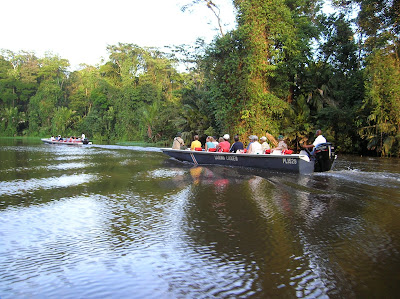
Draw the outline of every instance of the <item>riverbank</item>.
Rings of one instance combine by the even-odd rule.
[[[165,147],[172,146],[167,142],[162,142],[152,143],[141,141],[109,141],[96,139],[92,139],[88,138],[93,144],[104,145],[113,145],[130,146],[151,147]],[[15,137],[0,137],[0,139],[6,141],[19,140],[28,142],[32,144],[33,143],[42,143],[41,138],[49,138],[48,136],[40,137],[30,137],[19,136]]]

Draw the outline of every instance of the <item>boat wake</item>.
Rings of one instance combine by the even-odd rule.
[[[355,182],[361,184],[366,184],[372,186],[376,186],[394,188],[400,188],[400,174],[396,173],[380,172],[369,172],[363,171],[356,169],[350,169],[346,170],[333,171],[322,173],[315,173],[314,175],[318,176],[322,176],[340,179],[343,180]]]
[[[95,144],[97,145],[90,145],[90,147],[106,149],[111,150],[130,150],[134,151],[151,152],[159,152],[162,150],[159,148],[155,147],[151,147],[133,146],[115,145],[99,145]]]

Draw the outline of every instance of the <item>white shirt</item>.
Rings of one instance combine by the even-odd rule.
[[[270,146],[266,141],[261,144],[262,148],[263,151],[266,152],[264,151],[270,149]]]
[[[249,149],[249,153],[252,154],[262,154],[262,148],[261,144],[257,141],[256,141],[252,143],[251,144]]]
[[[314,147],[316,147],[320,144],[325,143],[327,142],[325,138],[326,137],[324,137],[321,135],[319,135],[315,140],[313,143]]]

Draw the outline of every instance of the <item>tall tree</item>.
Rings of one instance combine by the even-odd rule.
[[[213,14],[217,20],[218,26],[221,36],[224,36],[223,23],[222,23],[220,7],[219,6],[215,1],[211,0],[193,0],[192,2],[182,6],[181,10],[184,12],[192,7],[197,4],[202,4],[206,6]]]
[[[358,50],[350,22],[344,14],[338,14],[327,16],[322,14],[318,18],[320,36],[317,51],[313,61],[309,62],[307,67],[298,75],[298,87],[296,92],[306,97],[311,110],[310,114],[314,119],[314,129],[322,128],[330,141],[335,142],[340,150],[350,151],[358,151],[357,147],[359,138],[355,129],[359,120],[357,112],[361,105],[364,94],[363,72],[360,68],[361,62],[358,58]]]
[[[206,72],[209,91],[209,101],[215,112],[215,118],[219,130],[225,130],[243,135],[254,133],[261,134],[267,130],[276,134],[282,129],[280,120],[285,110],[289,107],[288,103],[293,99],[293,87],[295,83],[296,73],[307,62],[303,57],[306,52],[311,58],[310,39],[317,34],[311,30],[312,25],[304,15],[314,13],[309,4],[314,2],[293,1],[243,0],[238,0],[234,2],[238,12],[238,29],[228,33],[224,37],[217,39],[212,47],[207,52],[204,65]]]
[[[53,113],[58,106],[65,106],[68,104],[65,90],[65,83],[67,79],[69,63],[68,60],[60,58],[59,56],[47,53],[44,58],[39,60],[40,66],[38,73],[38,77],[39,85],[38,90],[34,96],[30,98],[29,105],[29,131],[34,135],[50,134],[51,133]]]
[[[400,64],[399,60],[394,53],[381,50],[371,55],[368,62],[368,66],[366,70],[367,81],[366,82],[366,97],[364,101],[363,109],[370,111],[367,119],[368,125],[360,130],[361,135],[367,139],[369,149],[375,150],[383,156],[393,155],[400,156],[400,150]]]
[[[381,155],[388,155],[393,154],[400,155],[399,151],[398,106],[400,101],[396,93],[398,93],[398,75],[400,71],[400,3],[398,0],[393,1],[381,0],[363,0],[341,1],[333,1],[340,7],[349,8],[349,5],[354,5],[358,8],[358,12],[356,21],[359,29],[360,51],[364,56],[366,79],[365,85],[366,93],[361,111],[366,116],[367,122],[359,121],[361,126],[360,135],[368,141],[368,148],[376,150]]]

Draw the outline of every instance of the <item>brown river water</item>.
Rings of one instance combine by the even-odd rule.
[[[299,175],[249,169],[218,166],[197,167],[171,159],[155,148],[106,145],[80,146],[44,145],[38,140],[0,139],[0,298],[291,298],[396,298],[400,292],[400,160],[339,155],[333,171],[308,175]]]

